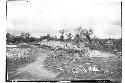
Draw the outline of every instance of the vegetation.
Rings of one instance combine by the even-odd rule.
[[[57,78],[57,79],[63,77],[64,77],[64,79],[70,78],[85,79],[121,79],[121,54],[120,54],[122,51],[122,39],[110,39],[112,38],[106,39],[100,39],[96,37],[92,38],[91,35],[93,34],[93,30],[91,29],[85,29],[81,27],[80,27],[76,29],[76,33],[73,37],[72,33],[66,33],[66,31],[64,29],[59,31],[61,33],[60,38],[57,38],[57,36],[52,36],[49,34],[42,36],[39,38],[32,37],[30,33],[21,33],[20,36],[16,36],[9,33],[6,34],[6,40],[7,44],[14,44],[18,46],[14,48],[12,47],[8,48],[7,46],[7,69],[9,72],[10,75],[12,71],[16,71],[17,68],[24,66],[36,60],[35,58],[38,56],[40,56],[39,54],[43,52],[44,53],[42,50],[46,50],[48,54],[47,53],[48,56],[44,62],[44,68],[45,68],[49,71],[51,71],[55,73],[60,73]],[[111,54],[112,54],[116,55],[112,57],[90,57],[92,51],[99,51],[103,54],[102,52],[104,52],[107,56]],[[64,38],[64,35],[68,36],[66,37],[68,38]],[[46,40],[45,42],[43,41]],[[40,44],[38,43],[41,42]],[[53,53],[48,53],[51,52]],[[102,56],[104,55],[99,55]]]

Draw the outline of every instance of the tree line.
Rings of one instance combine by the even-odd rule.
[[[91,38],[89,37],[93,34],[93,30],[91,29],[85,29],[81,27],[78,28],[74,30],[76,31],[76,32],[74,37],[70,31],[67,33],[66,34],[66,30],[62,29],[63,30],[59,30],[60,36],[60,38],[57,38],[57,36],[52,36],[49,34],[41,36],[39,37],[41,38],[32,37],[30,33],[29,32],[25,33],[26,32],[20,32],[22,33],[18,36],[12,35],[14,34],[7,33],[6,36],[6,40],[7,44],[12,43],[23,43],[36,42],[43,41],[41,40],[47,39],[48,41],[52,40],[59,41],[69,41],[69,42],[74,40],[76,43],[83,41],[86,39],[87,39],[87,41],[91,42]],[[64,38],[64,36],[65,34],[67,38]]]
[[[76,44],[74,45],[80,46],[80,43],[84,42],[82,43],[84,43],[86,47],[90,47],[92,49],[99,50],[110,51],[114,51],[114,49],[117,49],[117,51],[121,51],[122,49],[122,38],[118,39],[110,39],[112,38],[106,39],[100,39],[96,37],[97,38],[91,38],[92,33],[93,35],[93,31],[90,27],[90,29],[86,29],[81,27],[77,27],[79,28],[75,29],[75,33],[76,32],[74,36],[69,30],[68,32],[65,30],[64,29],[60,30],[59,29],[60,36],[58,39],[57,36],[52,36],[49,34],[45,34],[47,35],[40,36],[40,38],[32,37],[30,33],[26,32],[28,33],[20,32],[22,33],[18,36],[12,35],[14,34],[7,33],[6,36],[6,43],[8,44],[12,43],[13,44],[28,43],[38,42],[42,41],[46,39],[48,41],[55,40],[53,41],[68,42],[72,42]],[[113,44],[114,45],[107,45],[106,43],[109,39]],[[66,35],[66,39],[65,37],[64,35]]]

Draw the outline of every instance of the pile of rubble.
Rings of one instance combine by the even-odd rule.
[[[37,49],[27,48],[9,48],[11,47],[7,48],[6,54],[7,58],[14,59],[15,60],[21,58],[26,58],[30,56],[31,54],[38,53],[38,50]]]
[[[89,72],[99,72],[99,68],[98,70],[97,65],[93,65],[93,63],[90,63],[90,62],[86,60],[85,62],[82,58],[82,56],[79,60],[79,58],[75,58],[77,57],[73,55],[75,55],[74,53],[70,53],[70,54],[66,52],[63,52],[63,51],[59,53],[59,50],[58,53],[51,55],[49,57],[48,56],[44,62],[44,67],[50,71],[52,71],[56,73],[60,73],[64,75],[68,75],[78,78],[85,76],[85,74],[87,74]]]

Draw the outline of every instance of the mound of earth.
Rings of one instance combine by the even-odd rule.
[[[120,79],[121,77],[121,59],[119,57],[112,55],[114,54],[99,52],[100,51],[95,51],[96,52],[92,54],[91,57],[87,57],[82,55],[82,56],[78,53],[68,53],[65,51],[60,51],[62,52],[57,51],[59,52],[48,56],[44,62],[44,66],[46,69],[55,73],[60,73],[58,77],[59,78],[68,79],[72,78],[73,79],[80,79],[84,80],[93,79]],[[94,51],[89,51],[91,52],[88,54],[90,54]],[[116,75],[113,75],[114,74]]]

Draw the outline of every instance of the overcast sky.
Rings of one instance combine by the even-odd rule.
[[[8,1],[7,18],[7,31],[13,33],[17,33],[22,31],[29,32],[33,35],[31,36],[38,36],[43,35],[47,33],[49,33],[52,35],[59,35],[59,30],[62,29],[69,30],[67,31],[73,32],[73,30],[81,26],[84,28],[93,28],[94,32],[94,35],[100,38],[120,38],[121,36],[121,3],[115,0],[109,0],[105,1],[99,0],[91,0],[30,0],[29,2],[23,1]]]

